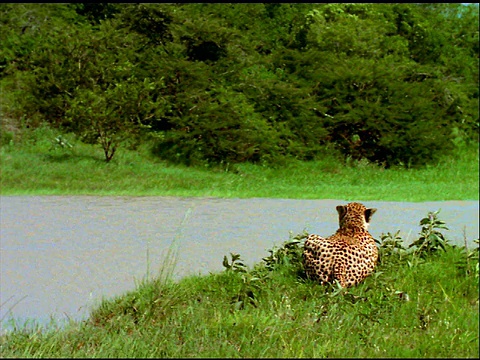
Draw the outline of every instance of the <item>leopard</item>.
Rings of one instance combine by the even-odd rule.
[[[308,235],[304,243],[304,247],[302,256],[304,269],[307,277],[323,285],[339,283],[344,288],[355,286],[372,274],[376,266],[378,258],[378,249],[374,239],[368,231],[369,224],[372,216],[377,210],[376,208],[367,208],[362,203],[352,202],[345,205],[336,206],[339,219],[339,229],[332,235],[326,238],[313,234]]]

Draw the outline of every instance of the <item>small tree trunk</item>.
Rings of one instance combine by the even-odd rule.
[[[105,154],[106,162],[108,163],[112,159],[114,155],[116,150],[116,146],[113,146],[110,153],[109,154],[109,150],[105,150]]]
[[[115,146],[114,141],[111,137],[110,139],[104,134],[100,133],[100,141],[102,145],[104,151],[105,159],[107,163],[112,159],[116,151],[116,144]]]

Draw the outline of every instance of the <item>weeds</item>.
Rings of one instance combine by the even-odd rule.
[[[385,258],[391,261],[392,257],[397,257],[400,261],[406,253],[406,250],[403,244],[403,239],[399,235],[400,231],[399,230],[394,233],[396,234],[392,234],[389,232],[381,234],[381,241],[375,240],[379,246],[379,258],[378,262],[383,263]]]
[[[243,260],[240,259],[240,255],[235,253],[230,253],[231,258],[231,262],[230,264],[226,256],[224,256],[223,263],[223,265],[226,269],[228,271],[242,272],[243,273],[247,272],[247,269],[243,261]]]
[[[61,135],[57,135],[52,141],[52,145],[50,149],[50,150],[58,148],[73,148],[73,145],[66,139]]]
[[[275,269],[275,267],[283,265],[289,266],[290,265],[301,265],[302,260],[303,246],[305,240],[308,236],[308,234],[305,230],[304,232],[295,236],[290,232],[289,240],[283,243],[283,245],[279,248],[273,248],[267,251],[271,254],[270,255],[262,259],[267,269],[271,270]]]
[[[439,220],[437,216],[440,210],[433,212],[429,212],[427,217],[424,218],[419,222],[422,227],[419,239],[415,241],[408,247],[415,247],[415,254],[419,255],[422,257],[440,250],[446,251],[446,246],[448,246],[448,240],[444,236],[438,229],[449,230],[446,226],[444,221]]]

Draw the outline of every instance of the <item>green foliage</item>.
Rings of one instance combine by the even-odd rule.
[[[145,46],[156,46],[172,40],[172,36],[168,25],[173,21],[170,15],[157,6],[153,6],[150,4],[124,5],[121,12],[119,12],[118,17],[122,26],[125,26],[146,38],[145,41]]]
[[[74,3],[70,5],[75,9],[76,13],[84,17],[89,20],[93,24],[98,24],[103,20],[113,18],[115,14],[119,12],[119,10],[115,4],[103,3]]]
[[[399,235],[400,231],[398,230],[393,234],[389,232],[381,234],[381,241],[375,240],[379,245],[379,257],[378,262],[381,264],[392,262],[391,259],[396,258],[400,261],[406,254],[406,250],[403,244],[403,239]]]
[[[408,247],[416,247],[415,254],[419,255],[423,257],[429,254],[436,252],[440,250],[446,251],[446,247],[448,246],[448,241],[442,233],[438,229],[448,229],[445,225],[445,221],[439,220],[437,216],[440,210],[433,212],[429,212],[428,216],[422,219],[420,222],[422,229],[420,233],[420,237]]]
[[[2,48],[0,55],[0,78],[2,89],[2,113],[18,122],[23,117],[34,127],[47,123],[64,131],[72,131],[86,142],[101,144],[106,161],[110,160],[118,147],[139,144],[147,133],[158,140],[152,152],[162,159],[191,165],[243,163],[247,162],[280,164],[287,158],[310,160],[322,158],[325,148],[334,146],[346,159],[365,160],[387,167],[398,165],[407,167],[438,163],[441,157],[450,153],[460,137],[466,144],[477,140],[479,125],[478,100],[478,5],[439,4],[134,4],[1,4],[0,9]]]
[[[161,98],[153,99],[151,94],[162,85],[162,79],[139,78],[134,63],[134,55],[132,47],[135,37],[112,27],[110,22],[102,22],[98,31],[78,28],[66,29],[70,33],[71,39],[59,49],[48,47],[31,55],[31,61],[37,64],[35,75],[24,80],[30,89],[30,93],[23,99],[24,109],[32,114],[39,112],[43,114],[53,126],[61,127],[66,131],[73,131],[89,144],[99,142],[104,152],[106,162],[110,161],[115,153],[117,146],[125,140],[135,141],[135,137],[142,129],[142,121],[152,117],[163,109]],[[126,49],[122,58],[117,57],[115,49]]]
[[[452,125],[465,128],[465,122],[478,124],[478,112],[471,107],[467,122],[464,110],[455,105],[464,95],[460,93],[451,94],[452,83],[440,67],[427,65],[426,61],[412,61],[409,53],[408,42],[403,33],[396,28],[396,8],[389,5],[357,4],[329,4],[308,13],[310,45],[304,56],[295,54],[297,65],[290,71],[316,84],[314,92],[318,100],[319,115],[324,117],[323,125],[328,132],[327,140],[335,145],[348,157],[359,160],[364,158],[387,167],[397,164],[407,166],[422,165],[438,161],[438,157],[452,150]],[[475,77],[469,77],[473,82]]]
[[[222,88],[215,88],[207,90],[195,92],[191,89],[187,92],[178,94],[176,98],[177,113],[179,106],[183,108],[182,114],[172,117],[167,121],[175,123],[175,127],[166,133],[154,151],[162,157],[172,161],[195,165],[206,163],[221,163],[256,162],[270,159],[275,156],[275,144],[276,134],[269,124],[264,121],[253,109],[241,92],[226,91]]]
[[[224,256],[223,263],[221,264],[225,267],[226,271],[231,271],[244,273],[247,272],[246,266],[245,266],[244,262],[240,259],[240,255],[235,253],[230,253],[231,259],[231,263],[229,263],[227,256]]]
[[[13,139],[14,137],[13,133],[5,130],[2,130],[0,133],[0,146],[8,146],[13,144]]]
[[[62,149],[68,148],[72,148],[73,146],[70,142],[61,135],[57,135],[52,141],[52,149],[59,148],[64,148]]]
[[[302,262],[303,246],[304,240],[308,237],[308,233],[305,230],[302,234],[298,234],[294,237],[291,233],[289,240],[283,243],[280,248],[273,248],[267,251],[271,254],[266,257],[262,258],[265,267],[270,271],[275,270],[276,267],[293,267],[293,272],[301,272],[303,267]]]

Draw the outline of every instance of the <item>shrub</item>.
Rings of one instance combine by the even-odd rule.
[[[229,163],[269,161],[276,156],[276,145],[277,135],[274,129],[255,111],[242,94],[234,91],[226,91],[221,88],[195,92],[191,90],[184,94],[178,94],[176,105],[178,113],[180,107],[188,111],[169,118],[169,123],[173,124],[174,128],[165,133],[165,137],[159,142],[154,151],[161,157],[177,162],[181,162],[193,165],[208,163]]]

